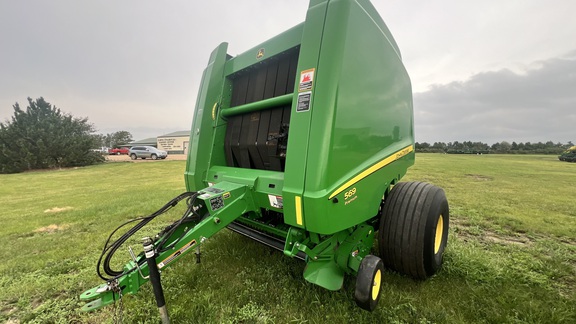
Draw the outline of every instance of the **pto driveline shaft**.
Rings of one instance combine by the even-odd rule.
[[[163,324],[169,324],[170,320],[166,306],[165,299],[161,283],[160,273],[156,263],[155,256],[153,241],[150,237],[145,237],[143,240],[143,246],[146,258],[149,271],[149,278],[152,285],[154,294],[156,301],[157,306],[159,310],[161,319]]]

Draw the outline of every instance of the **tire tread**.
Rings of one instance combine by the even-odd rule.
[[[436,201],[445,202],[444,192],[441,188],[422,182],[402,182],[395,185],[387,197],[383,206],[378,237],[379,243],[380,255],[385,267],[405,274],[417,279],[425,279],[434,273],[438,267],[427,263],[435,262],[426,256],[426,250],[430,248],[425,242],[429,239],[428,231],[435,231],[435,228],[430,228],[428,217]],[[445,217],[447,221],[447,211]]]

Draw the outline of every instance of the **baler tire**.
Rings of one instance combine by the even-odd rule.
[[[136,154],[131,154],[130,157],[132,160],[136,160],[137,158]]]
[[[449,207],[444,191],[440,188],[430,184],[421,182],[404,182],[395,185],[385,200],[380,222],[378,238],[378,246],[384,266],[390,269],[410,276],[416,279],[425,279],[435,274],[441,267],[443,260],[443,254],[447,245],[449,224]]]
[[[356,281],[355,293],[354,295],[357,305],[361,308],[368,311],[373,311],[376,307],[380,298],[381,292],[381,283],[384,267],[382,260],[378,257],[373,255],[368,255],[363,258],[358,271]]]

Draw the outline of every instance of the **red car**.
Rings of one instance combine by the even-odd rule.
[[[113,149],[109,149],[108,152],[109,155],[115,155],[128,154],[129,150],[128,148],[111,148]]]

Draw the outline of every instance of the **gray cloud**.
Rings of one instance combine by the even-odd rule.
[[[428,91],[415,94],[415,121],[417,132],[417,140],[430,142],[439,141],[471,140],[492,143],[504,140],[509,141],[534,142],[550,140],[564,142],[576,140],[576,50],[564,56],[537,62],[521,73],[516,73],[506,69],[477,74],[465,81],[433,86]]]

